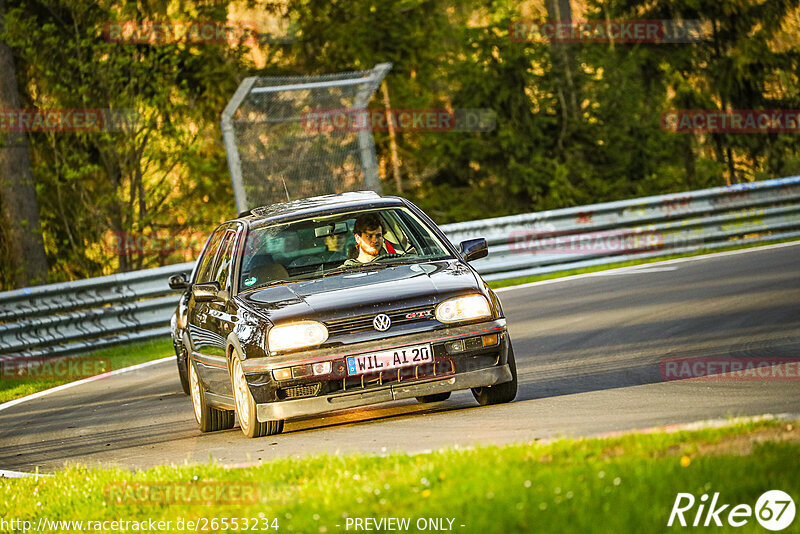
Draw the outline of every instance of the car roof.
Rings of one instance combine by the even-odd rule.
[[[372,191],[360,191],[320,196],[301,199],[254,208],[241,214],[239,218],[245,220],[251,225],[259,226],[309,217],[316,215],[326,215],[349,211],[355,209],[365,209],[405,205],[401,198],[389,196],[383,197]]]

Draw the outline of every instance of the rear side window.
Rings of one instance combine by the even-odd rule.
[[[217,230],[210,238],[202,256],[199,260],[199,265],[197,271],[196,283],[205,283],[212,280],[211,273],[211,267],[218,251],[221,239],[223,235],[223,231]]]
[[[216,258],[213,270],[214,274],[213,280],[217,281],[221,289],[225,289],[229,279],[231,262],[233,255],[233,249],[236,233],[234,230],[230,230],[225,233]]]

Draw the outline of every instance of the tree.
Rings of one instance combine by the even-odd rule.
[[[12,276],[5,275],[2,285],[13,283],[16,287],[46,282],[48,269],[39,217],[39,209],[36,196],[36,190],[31,171],[26,134],[11,127],[10,131],[0,131],[0,199],[4,229],[3,237],[7,242],[8,255],[12,271]],[[0,109],[9,110],[17,110],[21,107],[15,66],[12,51],[5,40],[5,0],[0,0]]]
[[[36,133],[32,138],[37,173],[49,194],[43,196],[47,243],[52,251],[57,278],[86,277],[159,265],[168,260],[174,246],[187,246],[184,229],[190,225],[207,228],[234,209],[217,126],[219,113],[236,86],[242,51],[224,45],[179,43],[164,44],[108,42],[102,35],[108,20],[167,20],[167,5],[156,5],[151,12],[142,13],[136,3],[46,3],[20,0],[8,15],[14,22],[10,37],[18,44],[25,66],[25,87],[35,88],[33,102],[39,108],[98,109],[118,123],[98,131]],[[182,15],[189,20],[226,20],[226,5],[217,3]]]
[[[650,50],[647,68],[650,73],[666,82],[672,96],[665,104],[665,109],[700,109],[725,111],[760,109],[768,110],[797,109],[800,104],[800,49],[796,37],[799,28],[795,19],[800,0],[765,0],[758,2],[747,0],[658,0],[645,4],[638,0],[620,0],[604,8],[614,16],[628,16],[647,19],[700,20],[703,30],[697,43],[656,46]],[[800,170],[797,163],[796,135],[711,133],[696,136],[695,143],[685,140],[685,146],[700,145],[694,156],[687,150],[687,173],[693,172],[695,159],[711,156],[724,171],[722,178],[726,184],[784,175]]]

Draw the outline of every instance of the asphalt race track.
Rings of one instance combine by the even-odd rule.
[[[765,379],[737,380],[662,380],[659,365],[665,358],[723,357],[800,358],[800,245],[793,244],[687,259],[500,291],[513,340],[519,369],[520,389],[515,403],[480,408],[468,392],[458,392],[445,402],[427,405],[406,401],[288,422],[284,434],[248,441],[238,429],[201,435],[193,418],[190,399],[180,391],[174,360],[67,389],[0,411],[0,469],[48,472],[75,462],[145,468],[156,464],[215,461],[231,464],[319,452],[360,452],[380,454],[395,450],[417,452],[444,447],[523,442],[560,436],[580,436],[738,415],[800,413],[800,380]]]

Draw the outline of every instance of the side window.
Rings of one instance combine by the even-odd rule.
[[[233,249],[236,233],[234,230],[228,230],[223,237],[217,257],[215,261],[214,269],[214,275],[213,280],[217,281],[221,289],[225,289],[228,282],[233,255]]]
[[[422,255],[437,255],[441,253],[441,248],[433,239],[429,231],[423,228],[420,222],[406,212],[397,210],[398,215],[406,229],[412,241],[416,243],[415,247]]]
[[[197,274],[196,283],[205,283],[212,280],[211,273],[211,267],[218,251],[223,232],[218,230],[211,237],[202,257],[199,260],[200,263],[197,270]]]
[[[397,210],[388,210],[382,214],[384,219],[386,228],[385,233],[385,239],[390,242],[397,252],[408,253],[416,253],[416,249],[410,240],[408,235],[408,231],[404,229],[404,225],[398,216]]]

